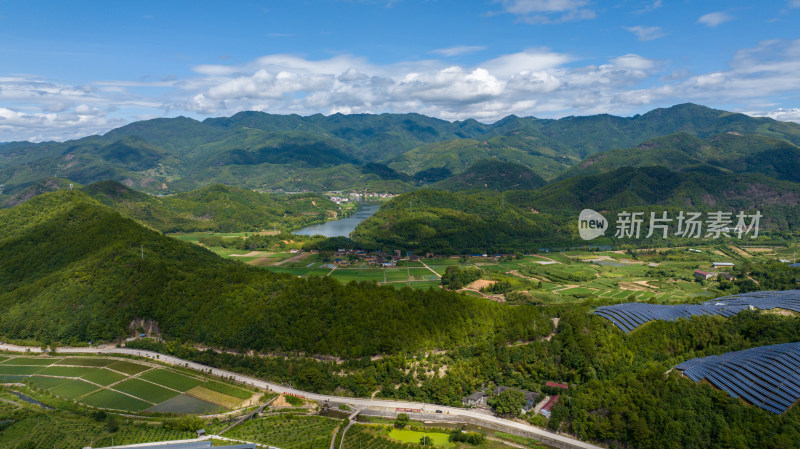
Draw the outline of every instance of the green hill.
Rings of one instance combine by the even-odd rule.
[[[532,190],[544,186],[547,182],[524,165],[511,162],[505,162],[495,159],[484,159],[476,162],[463,172],[431,185],[430,188],[452,191],[481,189],[501,191],[516,190]]]
[[[87,186],[82,190],[97,200],[122,214],[163,232],[219,231],[223,232],[242,231],[258,231],[278,227],[284,229],[294,229],[337,216],[340,212],[340,207],[322,195],[314,194],[268,194],[217,184],[201,189],[166,197],[155,197],[132,189],[113,181],[104,181]]]
[[[421,190],[399,196],[384,205],[371,217],[358,226],[351,237],[365,247],[389,250],[400,249],[420,252],[429,251],[448,254],[483,253],[511,253],[519,251],[534,251],[543,247],[583,246],[587,243],[579,238],[576,221],[581,210],[585,208],[601,211],[611,222],[611,229],[605,236],[613,236],[616,214],[624,210],[648,213],[667,211],[673,219],[679,211],[696,212],[730,211],[733,216],[740,211],[761,211],[760,233],[788,238],[800,232],[800,183],[776,180],[762,174],[727,174],[714,169],[677,172],[661,167],[624,167],[609,173],[568,178],[534,190],[446,192]],[[600,238],[592,244],[612,244],[614,239]]]
[[[41,195],[16,207],[0,211],[0,336],[11,338],[70,343],[107,340],[132,334],[129,326],[134,319],[154,320],[167,338],[231,348],[263,350],[291,350],[356,357],[384,352],[413,351],[425,348],[446,348],[483,341],[529,339],[538,335],[532,322],[541,312],[533,307],[509,307],[434,289],[427,292],[378,286],[373,283],[342,284],[329,278],[302,279],[273,273],[221,258],[200,247],[161,235],[136,223],[78,191],[62,191]]]
[[[532,251],[542,246],[544,242],[564,241],[567,231],[552,217],[519,208],[504,199],[503,194],[494,191],[453,193],[433,190],[417,190],[397,197],[385,204],[371,217],[360,224],[351,235],[352,239],[365,247],[389,250],[400,249],[447,254],[482,253],[512,253],[520,251]]]
[[[562,174],[559,178],[566,178],[572,176],[605,173],[627,166],[633,167],[664,166],[677,171],[696,168],[700,166],[709,166],[726,173],[763,173],[779,179],[800,181],[800,147],[785,140],[759,135],[744,135],[734,132],[728,132],[708,139],[703,139],[683,133],[675,134],[646,141],[633,148],[608,151],[591,157]]]

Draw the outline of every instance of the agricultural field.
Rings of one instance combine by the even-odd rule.
[[[13,381],[22,381],[34,387],[64,399],[73,400],[88,406],[112,410],[133,412],[196,413],[219,412],[236,408],[253,395],[252,391],[197,375],[182,373],[170,368],[109,357],[53,357],[49,356],[29,357],[4,355],[0,363],[0,377],[13,376]]]
[[[24,393],[53,406],[51,410],[22,400],[8,391],[0,387],[0,421],[7,419],[13,422],[0,433],[0,447],[7,448],[21,447],[23,443],[39,448],[71,449],[90,446],[97,447],[132,444],[190,438],[195,436],[193,432],[168,430],[157,422],[145,422],[119,418],[114,419],[119,428],[113,432],[109,431],[107,419],[99,420],[91,418],[88,413],[77,413],[73,410],[74,406],[64,408],[58,402],[39,395],[34,390],[22,389]]]
[[[315,416],[301,416],[290,413],[285,413],[279,415],[260,418],[250,420],[236,427],[223,435],[227,437],[271,445],[283,448],[328,449],[334,432],[341,422],[330,418]]]

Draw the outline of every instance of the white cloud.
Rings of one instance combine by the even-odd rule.
[[[770,112],[751,113],[751,115],[758,116],[763,116],[772,118],[776,120],[783,121],[791,121],[800,123],[800,108],[779,108]]]
[[[519,16],[524,21],[530,23],[559,23],[576,20],[594,19],[596,16],[595,12],[584,7],[591,3],[587,0],[500,0],[506,12]]]
[[[432,50],[431,53],[438,54],[447,57],[455,56],[472,53],[484,50],[488,47],[484,46],[456,46],[454,47],[444,48]]]
[[[666,35],[660,27],[656,26],[649,27],[645,26],[634,26],[632,27],[625,27],[625,29],[635,34],[639,41],[647,41],[657,39],[662,37]]]
[[[791,8],[800,8],[800,0],[789,0],[788,5]]]
[[[713,12],[704,15],[699,18],[697,22],[706,25],[710,27],[715,27],[729,21],[734,17],[724,12]]]
[[[0,140],[65,139],[105,131],[142,116],[188,115],[197,117],[231,115],[244,110],[259,110],[279,114],[416,112],[449,120],[472,118],[490,122],[511,114],[556,118],[561,116],[600,113],[625,114],[642,112],[649,108],[691,101],[731,110],[760,110],[779,119],[795,120],[796,104],[789,103],[800,91],[800,41],[769,40],[737,52],[725,68],[703,73],[690,73],[685,67],[637,54],[622,54],[597,64],[584,64],[573,56],[543,48],[532,48],[468,65],[451,64],[446,58],[378,65],[358,56],[342,55],[325,59],[310,59],[299,55],[271,54],[240,64],[196,65],[193,78],[150,82],[134,81],[98,81],[81,87],[33,77],[0,77]]]

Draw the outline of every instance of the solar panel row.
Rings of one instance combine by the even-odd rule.
[[[682,371],[684,375],[696,382],[705,379],[713,385],[727,392],[734,397],[738,397],[773,413],[780,414],[787,410],[800,399],[800,343],[788,343],[752,348],[747,350],[727,353],[722,355],[691,359],[676,366],[675,369]]]
[[[736,314],[751,307],[764,310],[778,308],[800,312],[800,290],[788,290],[784,291],[764,291],[747,293],[722,297],[700,304],[692,305],[661,305],[642,303],[629,303],[598,307],[593,313],[609,320],[624,332],[629,332],[650,321],[657,320],[675,321],[679,318],[686,318],[699,315],[716,315],[728,317]]]

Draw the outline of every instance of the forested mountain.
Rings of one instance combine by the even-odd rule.
[[[490,191],[439,192],[430,190],[420,190],[399,196],[382,206],[377,213],[359,225],[351,237],[359,243],[367,247],[441,252],[451,254],[533,251],[543,247],[581,246],[586,244],[577,234],[577,217],[583,208],[601,211],[613,222],[617,213],[622,211],[657,212],[667,211],[673,218],[681,210],[692,212],[730,211],[734,217],[740,211],[761,212],[760,232],[787,237],[800,232],[800,184],[779,180],[760,174],[728,174],[713,168],[675,172],[663,167],[623,167],[609,173],[574,177],[556,182],[535,190],[512,190],[501,193]],[[614,239],[600,238],[593,243],[612,244]],[[605,236],[614,235],[613,224]]]
[[[278,228],[285,230],[295,229],[314,223],[337,217],[341,212],[340,207],[324,196],[312,193],[294,194],[266,194],[220,184],[216,184],[197,190],[164,197],[155,197],[129,188],[114,181],[103,181],[81,188],[85,193],[122,214],[163,232],[219,231],[223,232],[240,231],[260,231]]]
[[[546,181],[524,165],[511,162],[505,162],[495,159],[484,159],[476,162],[463,172],[431,185],[431,188],[451,191],[470,190],[474,189],[503,191],[514,190],[533,190],[545,185]]]
[[[570,233],[563,225],[565,221],[545,214],[538,214],[520,208],[505,200],[504,194],[493,191],[452,193],[425,189],[401,195],[383,205],[372,217],[361,223],[351,235],[356,242],[368,248],[383,249],[401,249],[448,254],[483,253],[511,253],[519,251],[532,251],[557,241],[563,243],[571,238]]]
[[[231,348],[266,350],[294,350],[351,357],[437,347],[445,348],[497,339],[529,339],[544,332],[535,330],[534,320],[542,313],[538,308],[505,306],[442,291],[398,290],[369,283],[343,284],[328,278],[299,279],[225,260],[200,247],[161,235],[140,225],[78,191],[61,191],[41,195],[16,207],[0,211],[0,336],[11,338],[70,343],[107,340],[131,334],[130,324],[135,318],[156,321],[164,337]]]
[[[661,137],[644,142],[633,148],[612,150],[590,157],[574,167],[561,174],[560,178],[609,172],[621,167],[634,167],[663,166],[678,171],[706,167],[726,173],[763,173],[779,179],[800,181],[800,147],[785,140],[761,135],[744,135],[737,132],[729,132],[704,139],[683,133]]]
[[[749,171],[769,172],[788,177],[778,169],[784,160],[793,158],[789,143],[800,145],[800,125],[721,111],[687,103],[631,117],[602,115],[564,118],[557,120],[510,116],[490,125],[471,120],[451,122],[415,114],[299,115],[276,115],[259,112],[242,112],[232,116],[198,121],[183,117],[135,122],[101,135],[64,142],[13,142],[0,145],[0,194],[11,195],[31,183],[50,177],[67,178],[84,185],[109,178],[151,192],[171,193],[190,190],[217,182],[249,188],[292,190],[320,190],[367,189],[401,192],[460,173],[479,160],[490,158],[523,164],[545,179],[552,179],[591,155],[619,148],[631,148],[649,140],[676,133],[701,139],[720,152],[740,154],[742,146],[752,145],[783,151],[764,163],[760,154],[747,153],[744,160],[706,155],[700,160],[736,171],[743,162]],[[366,164],[380,163],[403,175],[388,178]],[[602,170],[596,158],[585,166]],[[646,165],[659,157],[643,157],[639,163]],[[741,133],[744,144],[725,133]],[[687,160],[694,162],[700,156],[693,154]],[[662,147],[669,145],[656,142],[647,144]],[[679,144],[676,151],[690,151]]]

